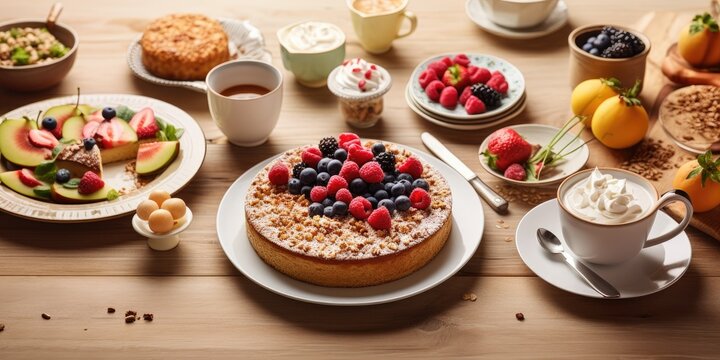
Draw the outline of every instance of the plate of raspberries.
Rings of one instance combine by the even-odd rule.
[[[494,56],[482,54],[461,54],[440,54],[427,59],[417,66],[411,76],[409,84],[411,96],[419,106],[431,113],[451,119],[460,120],[477,120],[494,118],[510,110],[522,99],[525,92],[525,82],[522,74],[517,67],[505,60]]]

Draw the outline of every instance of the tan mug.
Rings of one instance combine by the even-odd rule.
[[[636,218],[625,222],[609,224],[591,221],[577,215],[569,209],[566,200],[566,193],[577,184],[589,177],[593,169],[589,169],[578,172],[570,176],[562,182],[557,191],[557,198],[559,205],[559,214],[563,237],[566,244],[573,253],[581,259],[592,263],[603,264],[618,264],[633,258],[644,248],[658,245],[673,238],[685,230],[693,214],[693,209],[688,195],[680,190],[672,190],[660,196],[654,186],[647,180],[641,176],[625,170],[610,168],[598,168],[604,174],[609,174],[618,179],[624,179],[629,182],[636,184],[648,194],[651,201],[641,215]],[[654,223],[657,212],[666,205],[677,201],[682,202],[686,210],[685,215],[680,223],[667,230],[662,234],[648,239]]]
[[[400,38],[405,37],[414,32],[417,26],[417,17],[411,12],[406,10],[408,0],[347,0],[347,5],[351,13],[351,17],[354,29],[359,41],[364,49],[368,52],[374,54],[379,54],[387,52],[392,46],[394,40]],[[409,20],[410,24],[409,30],[400,34],[401,27],[405,19]]]

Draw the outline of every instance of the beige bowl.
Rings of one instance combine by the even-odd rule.
[[[646,46],[644,51],[632,57],[619,59],[605,58],[592,55],[586,52],[581,48],[588,38],[598,35],[604,25],[588,25],[577,28],[569,35],[568,39],[570,50],[569,70],[570,72],[570,84],[573,88],[581,82],[588,79],[605,78],[615,77],[621,81],[624,87],[630,87],[634,84],[636,80],[644,80],[646,61],[648,55],[651,48],[650,40],[642,33],[621,26],[611,25],[618,29],[627,31],[638,37]]]
[[[48,88],[57,84],[66,76],[71,69],[75,61],[79,42],[77,34],[73,30],[66,26],[58,23],[50,32],[62,43],[70,49],[63,57],[47,63],[23,66],[16,66],[12,67],[0,66],[0,87],[18,91],[34,91]],[[46,27],[45,20],[15,20],[10,22],[0,23],[0,31],[5,31],[15,27]]]

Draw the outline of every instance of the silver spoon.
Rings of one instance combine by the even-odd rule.
[[[566,252],[565,252],[561,242],[551,231],[543,228],[539,228],[536,233],[540,245],[549,252],[555,254],[562,254],[566,262],[595,290],[605,298],[616,298],[621,296],[618,290],[592,270],[582,263],[577,260]]]

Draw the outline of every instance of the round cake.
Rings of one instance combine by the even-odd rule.
[[[203,80],[207,74],[213,67],[230,59],[227,35],[218,21],[199,14],[172,14],[153,21],[146,29],[140,41],[142,49],[142,61],[145,68],[153,74],[159,77],[175,80]]]
[[[257,254],[268,264],[290,277],[317,285],[336,287],[360,287],[380,284],[404,277],[424,266],[442,249],[451,232],[451,191],[444,177],[434,168],[410,152],[393,144],[368,141],[362,144],[355,134],[340,134],[339,140],[325,137],[318,146],[307,146],[287,151],[259,172],[248,190],[245,207],[248,237]]]

